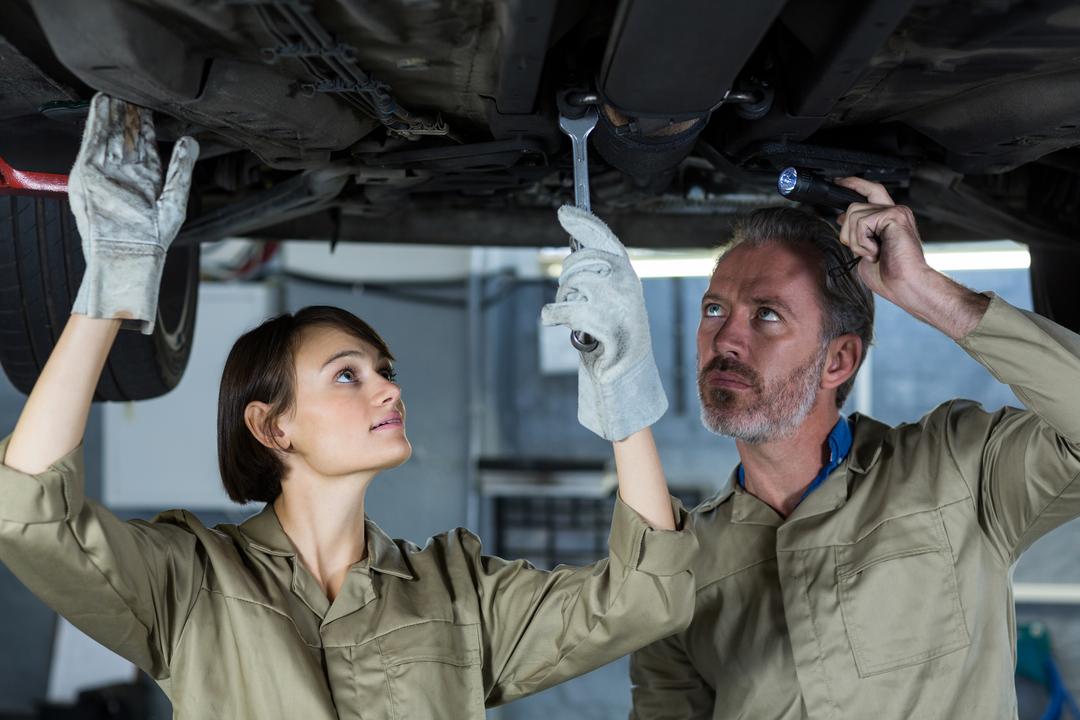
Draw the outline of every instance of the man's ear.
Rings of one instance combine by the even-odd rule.
[[[852,377],[859,368],[864,351],[862,341],[857,335],[849,333],[839,336],[831,341],[828,346],[826,361],[822,377],[821,386],[825,389],[833,389],[842,385]]]
[[[270,410],[270,405],[260,401],[252,401],[245,407],[244,416],[245,424],[249,430],[259,443],[273,450],[288,451],[291,447],[291,443],[287,441],[286,435],[276,422],[268,422]]]

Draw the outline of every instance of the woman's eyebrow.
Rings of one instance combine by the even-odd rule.
[[[361,358],[367,357],[366,353],[357,349],[347,349],[345,350],[341,350],[335,353],[325,361],[321,369],[324,368],[335,361],[343,357],[354,356]]]

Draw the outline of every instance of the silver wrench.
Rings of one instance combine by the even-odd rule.
[[[571,118],[560,114],[559,121],[560,129],[570,137],[572,144],[575,206],[586,211],[591,211],[587,153],[587,137],[597,124],[598,116],[595,106],[589,106],[580,118]],[[598,341],[590,335],[581,331],[573,331],[571,335],[572,345],[580,352],[586,353],[594,351],[598,346]],[[576,238],[570,237],[571,252],[578,250],[581,246]]]

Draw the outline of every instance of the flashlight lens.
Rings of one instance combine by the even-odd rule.
[[[794,190],[797,184],[798,178],[798,173],[796,168],[792,167],[787,167],[780,173],[777,184],[778,192],[782,195],[786,196]]]

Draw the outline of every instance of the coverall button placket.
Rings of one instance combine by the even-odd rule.
[[[319,631],[323,641],[323,652],[329,686],[340,720],[363,720],[360,681],[361,675],[382,672],[382,662],[376,641],[367,639],[376,634],[369,614],[357,612],[367,607],[374,607],[373,602],[379,598],[366,559],[350,568],[338,595],[330,605],[322,621]]]
[[[776,541],[778,575],[797,676],[807,713],[810,718],[840,718],[840,709],[831,687],[826,660],[827,654],[832,650],[825,625],[826,616],[839,612],[835,595],[835,560],[830,548],[806,542],[806,527],[813,523],[827,524],[829,518],[821,517],[842,508],[847,498],[849,471],[846,462],[833,471],[817,489],[803,500],[778,528]],[[833,592],[822,595],[821,586],[830,585]],[[812,604],[812,598],[816,599],[817,605]],[[823,601],[825,596],[833,599]]]
[[[732,508],[731,521],[736,524],[749,524],[773,527],[779,527],[783,521],[782,517],[769,505],[741,488],[736,488],[732,500]]]
[[[337,596],[331,602],[315,578],[302,564],[297,555],[289,558],[292,571],[291,590],[319,620],[319,633],[328,689],[340,720],[364,720],[360,710],[358,675],[367,672],[381,673],[382,662],[378,655],[377,644],[371,641],[357,646],[357,638],[368,638],[375,630],[367,627],[370,623],[359,620],[354,614],[378,598],[366,559],[355,564],[349,570]]]

